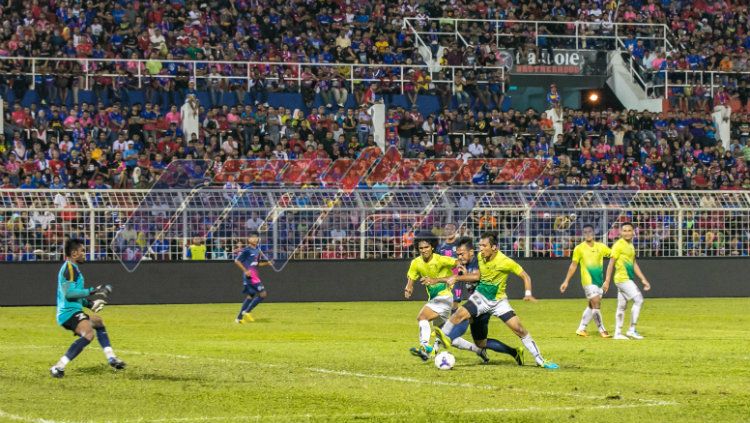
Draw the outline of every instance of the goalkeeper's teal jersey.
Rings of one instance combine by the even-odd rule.
[[[92,289],[84,287],[84,278],[77,265],[70,261],[66,261],[62,266],[58,275],[57,304],[57,323],[61,325],[75,314],[83,311],[83,307],[89,305],[87,298],[91,293]]]

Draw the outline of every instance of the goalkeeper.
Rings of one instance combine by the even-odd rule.
[[[57,323],[64,328],[73,332],[78,338],[71,345],[68,350],[50,370],[52,377],[62,378],[67,364],[81,353],[84,348],[92,341],[95,335],[102,348],[110,366],[116,369],[125,369],[125,363],[117,358],[112,348],[102,319],[96,314],[102,310],[112,290],[109,285],[85,288],[83,276],[77,265],[85,261],[85,247],[83,241],[75,239],[69,239],[65,241],[64,251],[66,259],[58,274],[57,304]],[[83,312],[84,305],[95,313],[91,317]]]

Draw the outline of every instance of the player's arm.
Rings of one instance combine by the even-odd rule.
[[[249,269],[246,269],[239,258],[237,258],[234,262],[237,267],[241,270],[243,274],[247,274],[249,271]]]
[[[457,282],[476,282],[480,280],[480,275],[478,271],[472,273],[461,275],[453,275],[444,277],[436,278],[424,277],[419,280],[424,285],[433,285],[439,283],[447,283],[452,286]]]
[[[572,261],[569,266],[566,276],[563,283],[561,284],[560,289],[560,293],[564,293],[568,287],[569,283],[570,280],[575,273],[578,267],[578,263],[576,261]]]
[[[407,300],[408,299],[410,298],[413,292],[413,288],[415,280],[408,277],[407,279],[407,283],[404,290],[404,296]]]
[[[642,272],[637,262],[638,261],[634,261],[634,269],[636,276],[640,279],[643,286],[644,291],[648,291],[651,289],[651,285]]]
[[[526,301],[536,302],[537,300],[532,294],[532,281],[530,275],[524,271],[517,275],[521,277],[524,283],[525,294],[523,299]]]
[[[612,257],[610,259],[607,267],[605,279],[603,284],[602,289],[604,293],[607,293],[610,283],[614,269],[615,265],[616,258]]]
[[[67,300],[77,300],[84,299],[93,293],[97,288],[92,287],[88,288],[83,287],[79,288],[75,288],[76,278],[75,273],[70,269],[66,269],[63,274],[60,275],[59,280],[59,284],[64,296]]]
[[[64,281],[62,284],[62,288],[65,298],[68,300],[84,299],[93,293],[97,289],[93,287],[87,288],[76,288],[72,286],[74,282],[68,281]]]
[[[524,301],[536,302],[537,300],[532,294],[532,281],[530,276],[519,264],[510,258],[502,270],[506,272],[512,273],[516,275],[522,279],[524,283],[524,287],[525,291],[524,296]]]

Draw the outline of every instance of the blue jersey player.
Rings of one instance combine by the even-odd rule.
[[[78,267],[85,259],[85,247],[83,241],[75,239],[68,239],[64,246],[64,252],[67,259],[60,269],[58,276],[57,303],[57,323],[64,328],[73,332],[78,338],[71,345],[68,350],[50,370],[51,375],[56,378],[62,378],[67,364],[81,353],[84,348],[96,337],[102,348],[109,364],[116,369],[125,369],[125,363],[117,358],[111,346],[103,321],[96,313],[100,312],[106,303],[106,297],[112,291],[109,285],[85,288],[84,283],[84,278]],[[90,316],[83,312],[83,306],[90,309],[95,313]]]
[[[444,241],[437,247],[436,252],[441,255],[454,258],[457,258],[458,237],[457,232],[456,225],[452,223],[447,223],[444,227],[443,233]],[[452,311],[455,311],[460,305],[465,286],[463,282],[456,282],[452,288],[453,296],[453,300]],[[457,270],[453,272],[456,274]]]
[[[235,322],[240,324],[254,321],[250,313],[255,307],[267,297],[267,292],[260,279],[258,272],[258,267],[270,264],[268,261],[261,261],[261,252],[258,246],[260,239],[259,232],[252,232],[248,239],[248,245],[242,249],[235,260],[236,266],[241,269],[243,276],[243,292],[246,296],[240,311],[235,320]]]

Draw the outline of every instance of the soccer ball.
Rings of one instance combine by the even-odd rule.
[[[444,351],[437,354],[434,361],[436,367],[441,370],[448,370],[452,369],[455,363],[455,358],[450,352]]]

